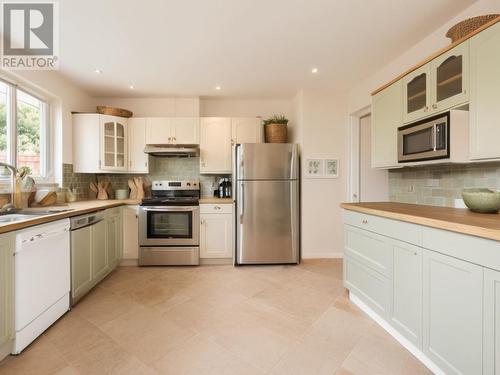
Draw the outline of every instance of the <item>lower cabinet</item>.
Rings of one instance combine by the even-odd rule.
[[[482,374],[482,368],[483,274],[483,268],[479,266],[431,251],[424,251],[423,284],[424,290],[423,297],[424,345],[423,350],[426,355],[448,374]]]
[[[0,235],[0,360],[10,354],[12,347],[12,342],[14,335],[14,292],[14,261],[15,241],[13,236],[9,234]]]
[[[483,375],[500,375],[500,272],[489,269],[484,269],[484,328],[483,355]]]
[[[123,222],[122,227],[123,235],[122,237],[123,259],[132,261],[137,262],[139,254],[139,231],[138,214],[139,206],[126,206],[122,208],[122,217]]]
[[[475,263],[444,254],[451,251],[446,245],[452,243],[457,256],[466,254],[460,246],[471,251],[487,250],[483,240],[473,237],[459,243],[453,241],[455,233],[445,231],[441,234],[428,228],[423,228],[424,243],[430,246],[428,239],[432,238],[433,250],[405,242],[404,234],[398,239],[353,226],[347,220],[345,229],[344,285],[368,313],[376,315],[384,321],[384,326],[410,350],[417,353],[432,370],[449,374],[471,374],[500,375],[500,270],[486,269],[483,253],[494,254],[486,251],[479,252]],[[497,251],[500,245],[491,241],[487,244]],[[499,263],[489,259],[494,266]]]
[[[233,223],[232,204],[226,204],[217,205],[207,204],[202,204],[200,208],[200,258],[204,259],[223,258],[233,258]]]
[[[396,327],[402,335],[420,349],[422,348],[422,323],[423,285],[423,249],[400,241],[391,241],[393,253],[393,270],[392,291],[393,299],[391,319],[392,325]]]
[[[72,305],[87,293],[119,264],[122,256],[122,243],[121,218],[122,212],[121,208],[115,208],[104,211],[104,220],[103,220],[94,225],[71,232],[71,260],[72,276],[71,291]]]

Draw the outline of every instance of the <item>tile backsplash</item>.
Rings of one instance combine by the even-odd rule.
[[[129,179],[140,176],[152,180],[170,180],[193,179],[200,179],[200,196],[213,196],[213,191],[216,187],[220,178],[228,175],[200,175],[199,168],[199,157],[183,158],[175,158],[159,157],[149,156],[150,173],[148,175],[140,174],[98,174],[74,173],[72,164],[63,164],[63,187],[69,188],[70,187],[77,188],[77,199],[86,199],[89,195],[89,184],[93,181],[98,181],[102,179],[108,179],[111,183],[113,189],[127,188]]]
[[[453,207],[456,199],[461,199],[461,193],[464,188],[484,187],[491,188],[500,188],[500,162],[493,162],[489,163],[477,163],[454,165],[449,164],[445,165],[426,166],[416,167],[408,167],[389,171],[389,195],[391,201],[407,203],[425,204],[437,206],[444,206]]]

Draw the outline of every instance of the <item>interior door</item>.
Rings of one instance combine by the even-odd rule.
[[[238,181],[237,214],[237,263],[242,264],[279,263],[298,263],[298,257],[298,181]]]

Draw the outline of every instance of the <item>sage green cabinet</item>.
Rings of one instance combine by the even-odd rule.
[[[71,241],[71,253],[72,283],[71,290],[72,304],[74,304],[87,293],[114,269],[116,268],[122,258],[122,209],[119,207],[104,211],[103,218],[104,219],[95,224],[72,232]]]
[[[479,266],[431,251],[424,250],[423,279],[423,352],[447,374],[482,374],[483,350],[483,268]]]
[[[470,159],[493,159],[500,158],[500,148],[498,142],[500,138],[500,107],[499,103],[500,81],[500,22],[470,38]]]
[[[77,300],[87,293],[94,286],[93,267],[92,227],[90,226],[71,232],[71,269],[72,291],[72,300]]]
[[[500,272],[489,269],[485,269],[484,274],[484,338],[483,361],[483,375],[500,375]]]
[[[122,257],[121,250],[121,230],[120,232],[121,224],[121,216],[118,214],[110,214],[105,218],[106,226],[106,236],[107,248],[108,266],[111,268],[115,268],[118,264]]]
[[[106,235],[106,229],[107,229],[105,220],[98,223],[92,226],[92,246],[93,268],[93,279],[100,280],[107,274],[108,268],[107,242]]]
[[[391,319],[392,323],[400,333],[421,350],[422,346],[422,333],[423,273],[423,249],[400,241],[391,241],[393,253],[393,278],[392,282],[393,296],[393,303]]]
[[[380,92],[373,96],[372,103],[372,112],[371,131],[372,137],[371,164],[372,168],[386,168],[397,167],[397,129],[402,123],[402,82],[398,81]]]
[[[14,237],[10,234],[5,234],[0,236],[0,360],[10,354],[12,347],[12,342],[14,335],[14,292],[14,258],[15,242]]]

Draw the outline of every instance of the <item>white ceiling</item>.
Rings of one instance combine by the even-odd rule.
[[[60,60],[62,73],[94,96],[168,96],[291,97],[301,88],[312,88],[320,90],[345,90],[356,81],[374,72],[475,1],[473,0],[141,0],[65,0],[60,2]],[[320,70],[316,75],[311,74],[313,66]],[[103,69],[101,75],[94,72],[95,68]],[[129,90],[129,84],[134,84],[135,90]],[[217,85],[223,88],[219,91],[214,90]]]

